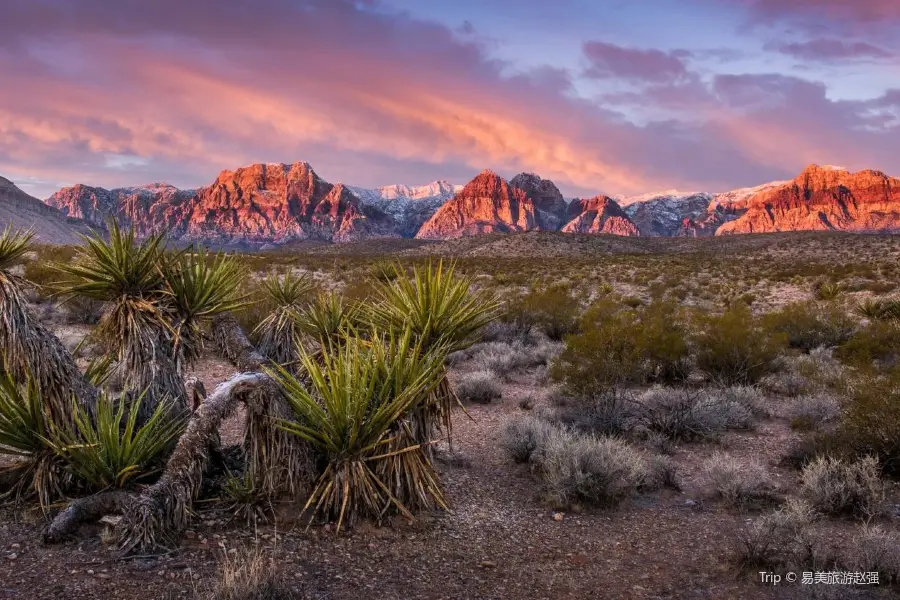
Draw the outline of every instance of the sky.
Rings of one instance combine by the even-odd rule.
[[[3,0],[0,41],[0,174],[41,199],[74,182],[110,188],[163,181],[182,187],[208,185],[220,171],[260,162],[308,161],[325,180],[369,187],[398,183],[422,184],[439,178],[462,184],[487,167],[507,177],[526,170],[553,180],[566,195],[635,194],[667,189],[718,191],[795,177],[809,163],[838,165],[853,170],[869,168],[900,174],[900,0],[457,0],[442,2],[422,0]]]

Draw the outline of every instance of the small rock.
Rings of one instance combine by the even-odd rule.
[[[91,569],[90,569],[85,572],[89,575],[94,575],[95,573],[95,571]]]
[[[185,538],[190,539],[194,539],[197,537],[197,533],[195,531],[191,530],[186,530],[184,533]]]
[[[564,517],[564,513],[558,512],[553,514],[553,519],[556,521],[563,521]]]
[[[488,560],[484,560],[480,563],[480,567],[485,568],[495,568],[496,566],[496,562]]]
[[[9,560],[16,560],[18,557],[17,553],[9,553],[11,554],[7,554],[6,557]]]
[[[14,543],[10,545],[11,550],[12,549],[17,549],[21,548],[21,545],[18,543]]]
[[[697,504],[696,501],[688,499],[688,500],[685,501],[685,505],[691,507],[696,505]]]

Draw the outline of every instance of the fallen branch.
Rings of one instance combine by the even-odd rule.
[[[181,531],[188,522],[191,506],[199,490],[201,479],[209,457],[210,440],[215,436],[222,421],[232,413],[239,402],[246,401],[247,396],[272,381],[264,373],[242,373],[219,385],[194,413],[170,458],[160,479],[141,493],[127,509],[123,521],[123,548],[129,551],[136,548],[154,549],[172,543],[174,534]]]
[[[59,513],[45,530],[43,534],[44,543],[57,543],[62,541],[77,530],[78,526],[82,523],[90,521],[95,521],[108,514],[124,512],[135,497],[133,493],[122,490],[113,490],[74,500],[64,510]]]

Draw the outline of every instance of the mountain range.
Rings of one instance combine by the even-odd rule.
[[[0,177],[0,223],[35,227],[39,238],[54,243],[68,243],[88,228],[103,228],[110,218],[145,235],[165,230],[175,240],[254,248],[268,248],[292,241],[309,240],[342,242],[381,238],[451,239],[484,233],[509,233],[533,231],[661,237],[721,235],[802,230],[828,230],[862,232],[900,231],[900,180],[871,169],[853,173],[838,167],[811,165],[793,179],[719,193],[670,191],[631,197],[565,198],[554,183],[532,173],[522,173],[508,180],[487,169],[463,186],[439,180],[423,186],[394,185],[373,189],[330,183],[319,177],[307,162],[258,164],[220,173],[212,184],[198,189],[179,189],[165,183],[110,189],[80,185],[63,188],[41,203]]]

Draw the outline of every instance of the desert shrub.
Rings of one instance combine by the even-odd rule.
[[[752,384],[775,369],[775,361],[785,344],[785,335],[773,333],[760,326],[759,322],[745,305],[738,304],[731,307],[721,315],[702,315],[696,317],[696,331],[693,337],[693,343],[696,349],[697,366],[719,382],[729,384]]]
[[[473,358],[481,369],[492,371],[506,381],[515,372],[545,364],[555,352],[550,342],[530,346],[518,340],[512,343],[496,342],[487,342],[472,348]]]
[[[577,504],[605,507],[614,507],[650,481],[650,473],[646,459],[640,452],[623,441],[616,438],[587,436],[575,434],[563,428],[555,428],[532,455],[543,480],[547,499],[554,507],[565,508]]]
[[[464,402],[473,402],[483,404],[487,404],[494,400],[502,397],[502,393],[498,380],[498,376],[493,371],[481,370],[461,375],[458,380],[455,391],[459,399]]]
[[[897,363],[897,358],[900,353],[900,337],[897,326],[891,322],[874,321],[859,331],[836,350],[836,357],[849,365],[862,368],[889,368]]]
[[[809,391],[811,387],[811,382],[806,377],[795,371],[791,370],[786,370],[770,374],[760,379],[759,384],[761,387],[770,393],[791,398],[797,397]]]
[[[716,453],[704,464],[704,471],[711,484],[714,494],[729,504],[741,508],[757,508],[770,503],[776,499],[776,489],[772,480],[762,464],[757,461],[751,461],[745,465],[733,457],[720,453]]]
[[[571,295],[567,289],[559,286],[555,286],[542,290],[533,290],[522,298],[511,302],[507,309],[504,319],[516,324],[519,328],[526,331],[534,327],[540,327],[550,339],[560,340],[566,335],[576,331],[581,310],[580,303]]]
[[[655,303],[640,313],[613,309],[605,302],[596,305],[586,312],[582,321],[582,332],[567,338],[565,348],[551,367],[551,377],[564,385],[571,394],[589,396],[603,391],[618,384],[646,383],[652,381],[674,381],[684,379],[689,371],[688,350],[679,314],[671,303]]]
[[[883,377],[863,377],[853,385],[850,400],[846,402],[839,422],[833,436],[833,443],[847,454],[858,457],[875,455],[885,472],[894,475],[900,475],[900,386],[900,373],[895,372]]]
[[[554,425],[546,420],[532,415],[511,419],[504,427],[501,439],[501,445],[506,452],[515,462],[520,463],[528,462],[536,450],[544,445],[547,439],[555,429]]]
[[[786,336],[789,346],[807,351],[820,346],[837,346],[851,338],[856,328],[855,322],[840,307],[824,307],[811,303],[794,303],[764,316],[762,320],[763,326],[775,333]]]
[[[854,572],[877,572],[879,576],[879,582],[883,584],[900,583],[900,532],[880,526],[863,525],[860,531],[843,550],[841,561],[843,567]]]
[[[104,304],[96,300],[79,296],[77,296],[67,300],[64,305],[66,309],[67,322],[71,324],[97,325],[103,316]]]
[[[601,435],[617,435],[629,433],[634,427],[640,423],[640,407],[630,393],[615,388],[611,388],[588,397],[573,399],[560,410],[557,416],[558,420],[567,426],[579,431]]]
[[[743,567],[766,568],[786,568],[811,570],[817,566],[823,566],[829,562],[825,554],[822,536],[813,528],[818,514],[808,503],[791,498],[783,508],[752,521],[736,532],[735,540],[738,560]]]
[[[879,513],[884,496],[884,484],[880,476],[878,461],[873,457],[866,457],[854,462],[846,462],[838,458],[826,457],[818,457],[805,466],[801,474],[800,493],[819,511],[833,515],[849,514],[862,517],[875,515]]]
[[[754,423],[752,410],[737,400],[718,394],[713,390],[697,390],[656,387],[645,392],[637,401],[640,406],[639,421],[649,431],[658,433],[670,439],[687,441],[713,438],[726,429],[751,429]]]
[[[515,323],[510,321],[496,320],[489,323],[483,327],[480,333],[482,342],[500,342],[511,343],[520,339],[523,333],[521,328]]]
[[[796,398],[786,407],[784,416],[790,420],[792,429],[805,430],[815,430],[827,423],[835,421],[841,415],[841,405],[837,398],[826,393],[807,395]]]

